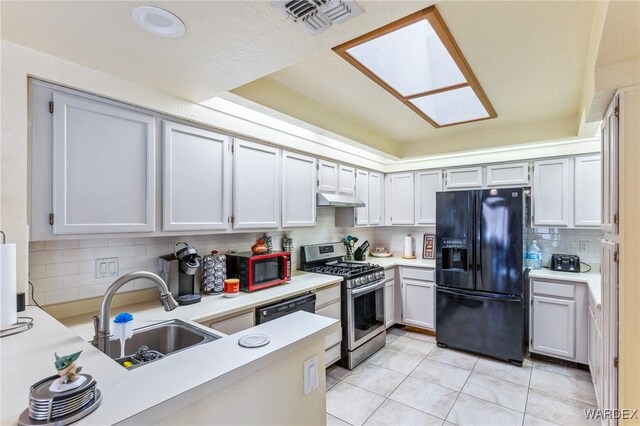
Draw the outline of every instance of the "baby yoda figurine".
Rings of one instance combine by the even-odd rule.
[[[79,357],[82,351],[81,351],[68,355],[63,356],[59,356],[55,352],[55,367],[58,372],[60,379],[58,380],[61,385],[65,385],[75,381],[78,377],[78,375],[82,369],[82,367],[77,366],[75,362]]]

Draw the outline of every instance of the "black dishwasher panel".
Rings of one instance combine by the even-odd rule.
[[[272,304],[263,306],[256,308],[255,315],[255,321],[256,325],[268,322],[270,321],[298,311],[304,311],[312,313],[315,313],[315,308],[316,294],[308,293],[301,296],[283,300]]]

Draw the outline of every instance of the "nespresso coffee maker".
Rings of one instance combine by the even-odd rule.
[[[202,265],[201,258],[194,247],[182,241],[175,244],[174,249],[174,253],[159,257],[159,269],[160,275],[167,284],[172,295],[180,305],[187,305],[197,303],[201,301],[200,291],[202,276]],[[179,245],[185,246],[178,250]]]

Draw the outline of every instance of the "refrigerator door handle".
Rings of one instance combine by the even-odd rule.
[[[464,296],[477,299],[489,300],[500,301],[506,301],[521,302],[523,297],[519,296],[501,294],[489,294],[491,293],[483,294],[475,291],[455,290],[448,289],[441,286],[436,286],[437,291],[443,293],[449,294],[457,296]]]

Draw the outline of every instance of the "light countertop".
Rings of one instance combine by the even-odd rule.
[[[595,302],[598,308],[600,308],[602,302],[601,279],[601,275],[599,271],[599,265],[593,266],[591,271],[578,273],[554,271],[544,268],[530,271],[529,276],[535,278],[585,283],[589,290],[591,296]]]
[[[387,269],[397,266],[419,267],[426,268],[435,268],[435,259],[423,259],[419,258],[415,259],[405,259],[401,257],[397,257],[395,256],[383,258],[384,257],[379,257],[367,256],[367,262],[377,264]]]
[[[113,424],[150,409],[204,384],[211,388],[245,378],[257,369],[266,367],[288,351],[296,350],[310,338],[321,338],[338,330],[340,326],[337,320],[303,312],[298,312],[229,336],[219,333],[223,338],[172,355],[143,367],[131,370],[126,370],[87,342],[94,335],[90,316],[69,317],[64,320],[68,327],[38,308],[30,307],[21,315],[34,317],[34,327],[29,331],[2,339],[0,343],[0,362],[2,377],[0,388],[0,424],[16,424],[18,416],[28,405],[28,388],[36,382],[55,373],[53,353],[68,354],[82,349],[79,365],[83,366],[83,372],[94,376],[103,395],[103,402],[95,412],[78,423],[83,424]],[[340,277],[312,274],[296,274],[291,283],[229,299],[220,296],[204,297],[202,303],[181,307],[166,313],[158,302],[127,306],[127,310],[135,315],[135,328],[151,323],[176,318],[191,322],[203,322],[303,292],[340,282]],[[255,332],[269,335],[272,341],[264,348],[250,349],[242,348],[237,343],[238,337]]]

